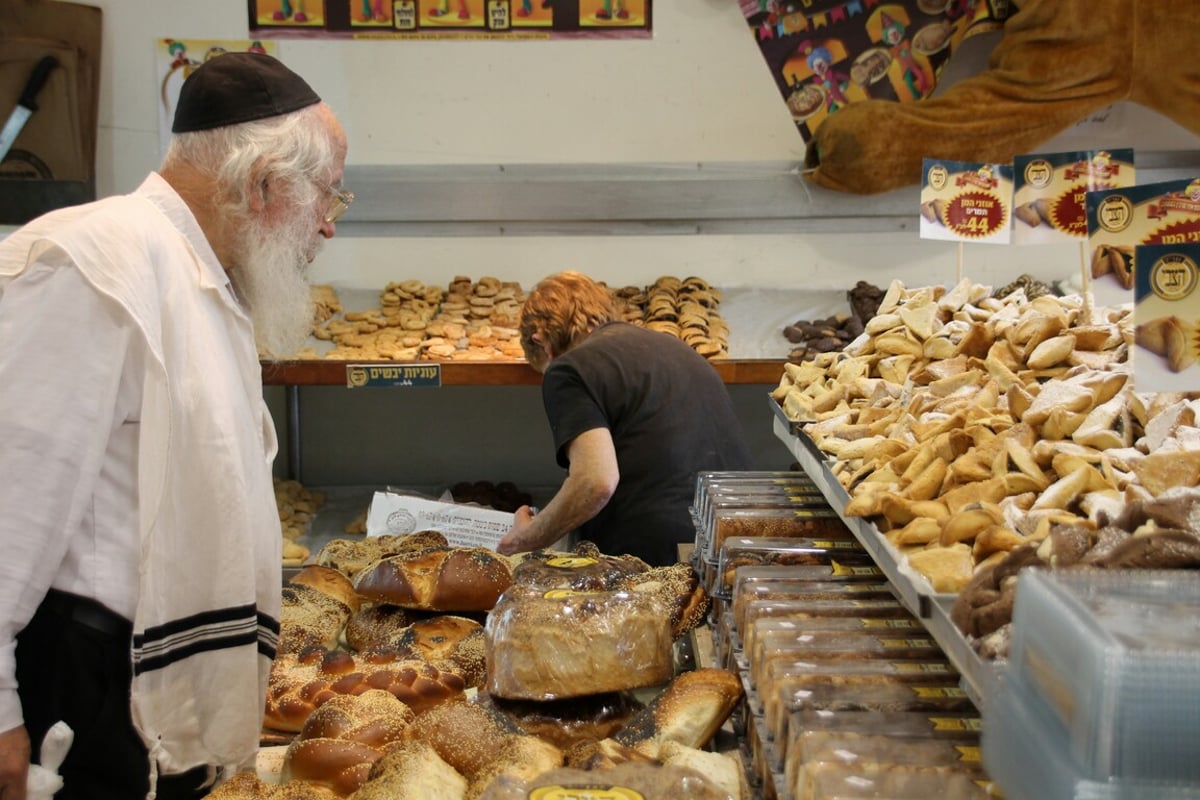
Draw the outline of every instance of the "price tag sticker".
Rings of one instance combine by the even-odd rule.
[[[429,364],[402,364],[398,365],[376,364],[351,364],[346,367],[347,388],[376,388],[380,387],[395,388],[440,387],[442,383],[441,365],[436,363]]]
[[[978,243],[1008,244],[1011,232],[1011,208],[1013,191],[1012,166],[1008,164],[962,162],[925,159],[920,200],[920,229],[922,238]]]

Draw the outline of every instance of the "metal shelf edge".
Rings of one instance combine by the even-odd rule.
[[[810,439],[802,433],[794,432],[796,425],[779,411],[773,413],[773,428],[776,435],[795,457],[799,465],[815,482],[827,500],[874,559],[896,591],[900,600],[922,622],[961,676],[963,689],[981,711],[1003,668],[979,656],[953,622],[950,615],[954,596],[923,592],[901,568],[897,555],[877,527],[862,518],[845,516],[844,511],[850,496],[830,470]],[[778,409],[778,404],[768,396],[773,409]]]

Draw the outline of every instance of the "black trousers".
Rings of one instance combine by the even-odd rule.
[[[132,722],[130,706],[132,672],[130,655],[131,623],[93,600],[51,590],[25,629],[18,635],[16,652],[18,692],[36,764],[45,734],[56,721],[64,720],[74,732],[73,743],[60,770],[65,786],[54,796],[62,800],[143,800],[149,789],[149,754]],[[199,768],[179,775],[159,776],[156,796],[162,800],[190,800],[204,797],[208,790],[200,788],[207,779],[207,768]]]

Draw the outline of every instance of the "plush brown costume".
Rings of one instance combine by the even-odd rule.
[[[1035,151],[1038,146],[1091,113],[1119,101],[1132,101],[1161,113],[1200,135],[1200,4],[1196,0],[1023,0],[1006,24],[986,70],[955,85],[939,96],[906,104],[873,99],[851,104],[822,121],[808,147],[807,166],[816,168],[809,176],[817,185],[858,194],[882,192],[920,182],[923,157],[976,162],[1007,162],[1016,155]]]

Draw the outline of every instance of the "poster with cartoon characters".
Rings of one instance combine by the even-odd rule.
[[[999,28],[1009,13],[1009,0],[762,0],[737,0],[770,71],[805,143],[809,141],[820,122],[847,104],[873,98],[910,102],[932,95],[943,66],[960,43],[970,35]]]
[[[158,92],[159,96],[157,100],[159,123],[160,155],[165,155],[180,88],[183,82],[194,69],[209,59],[226,52],[255,52],[266,53],[278,57],[276,43],[257,40],[217,40],[162,38],[156,40],[156,54],[155,58]]]
[[[266,37],[438,39],[442,38],[505,39],[569,37],[580,38],[643,38],[651,36],[651,0],[324,0],[248,0],[249,28],[254,35]]]

